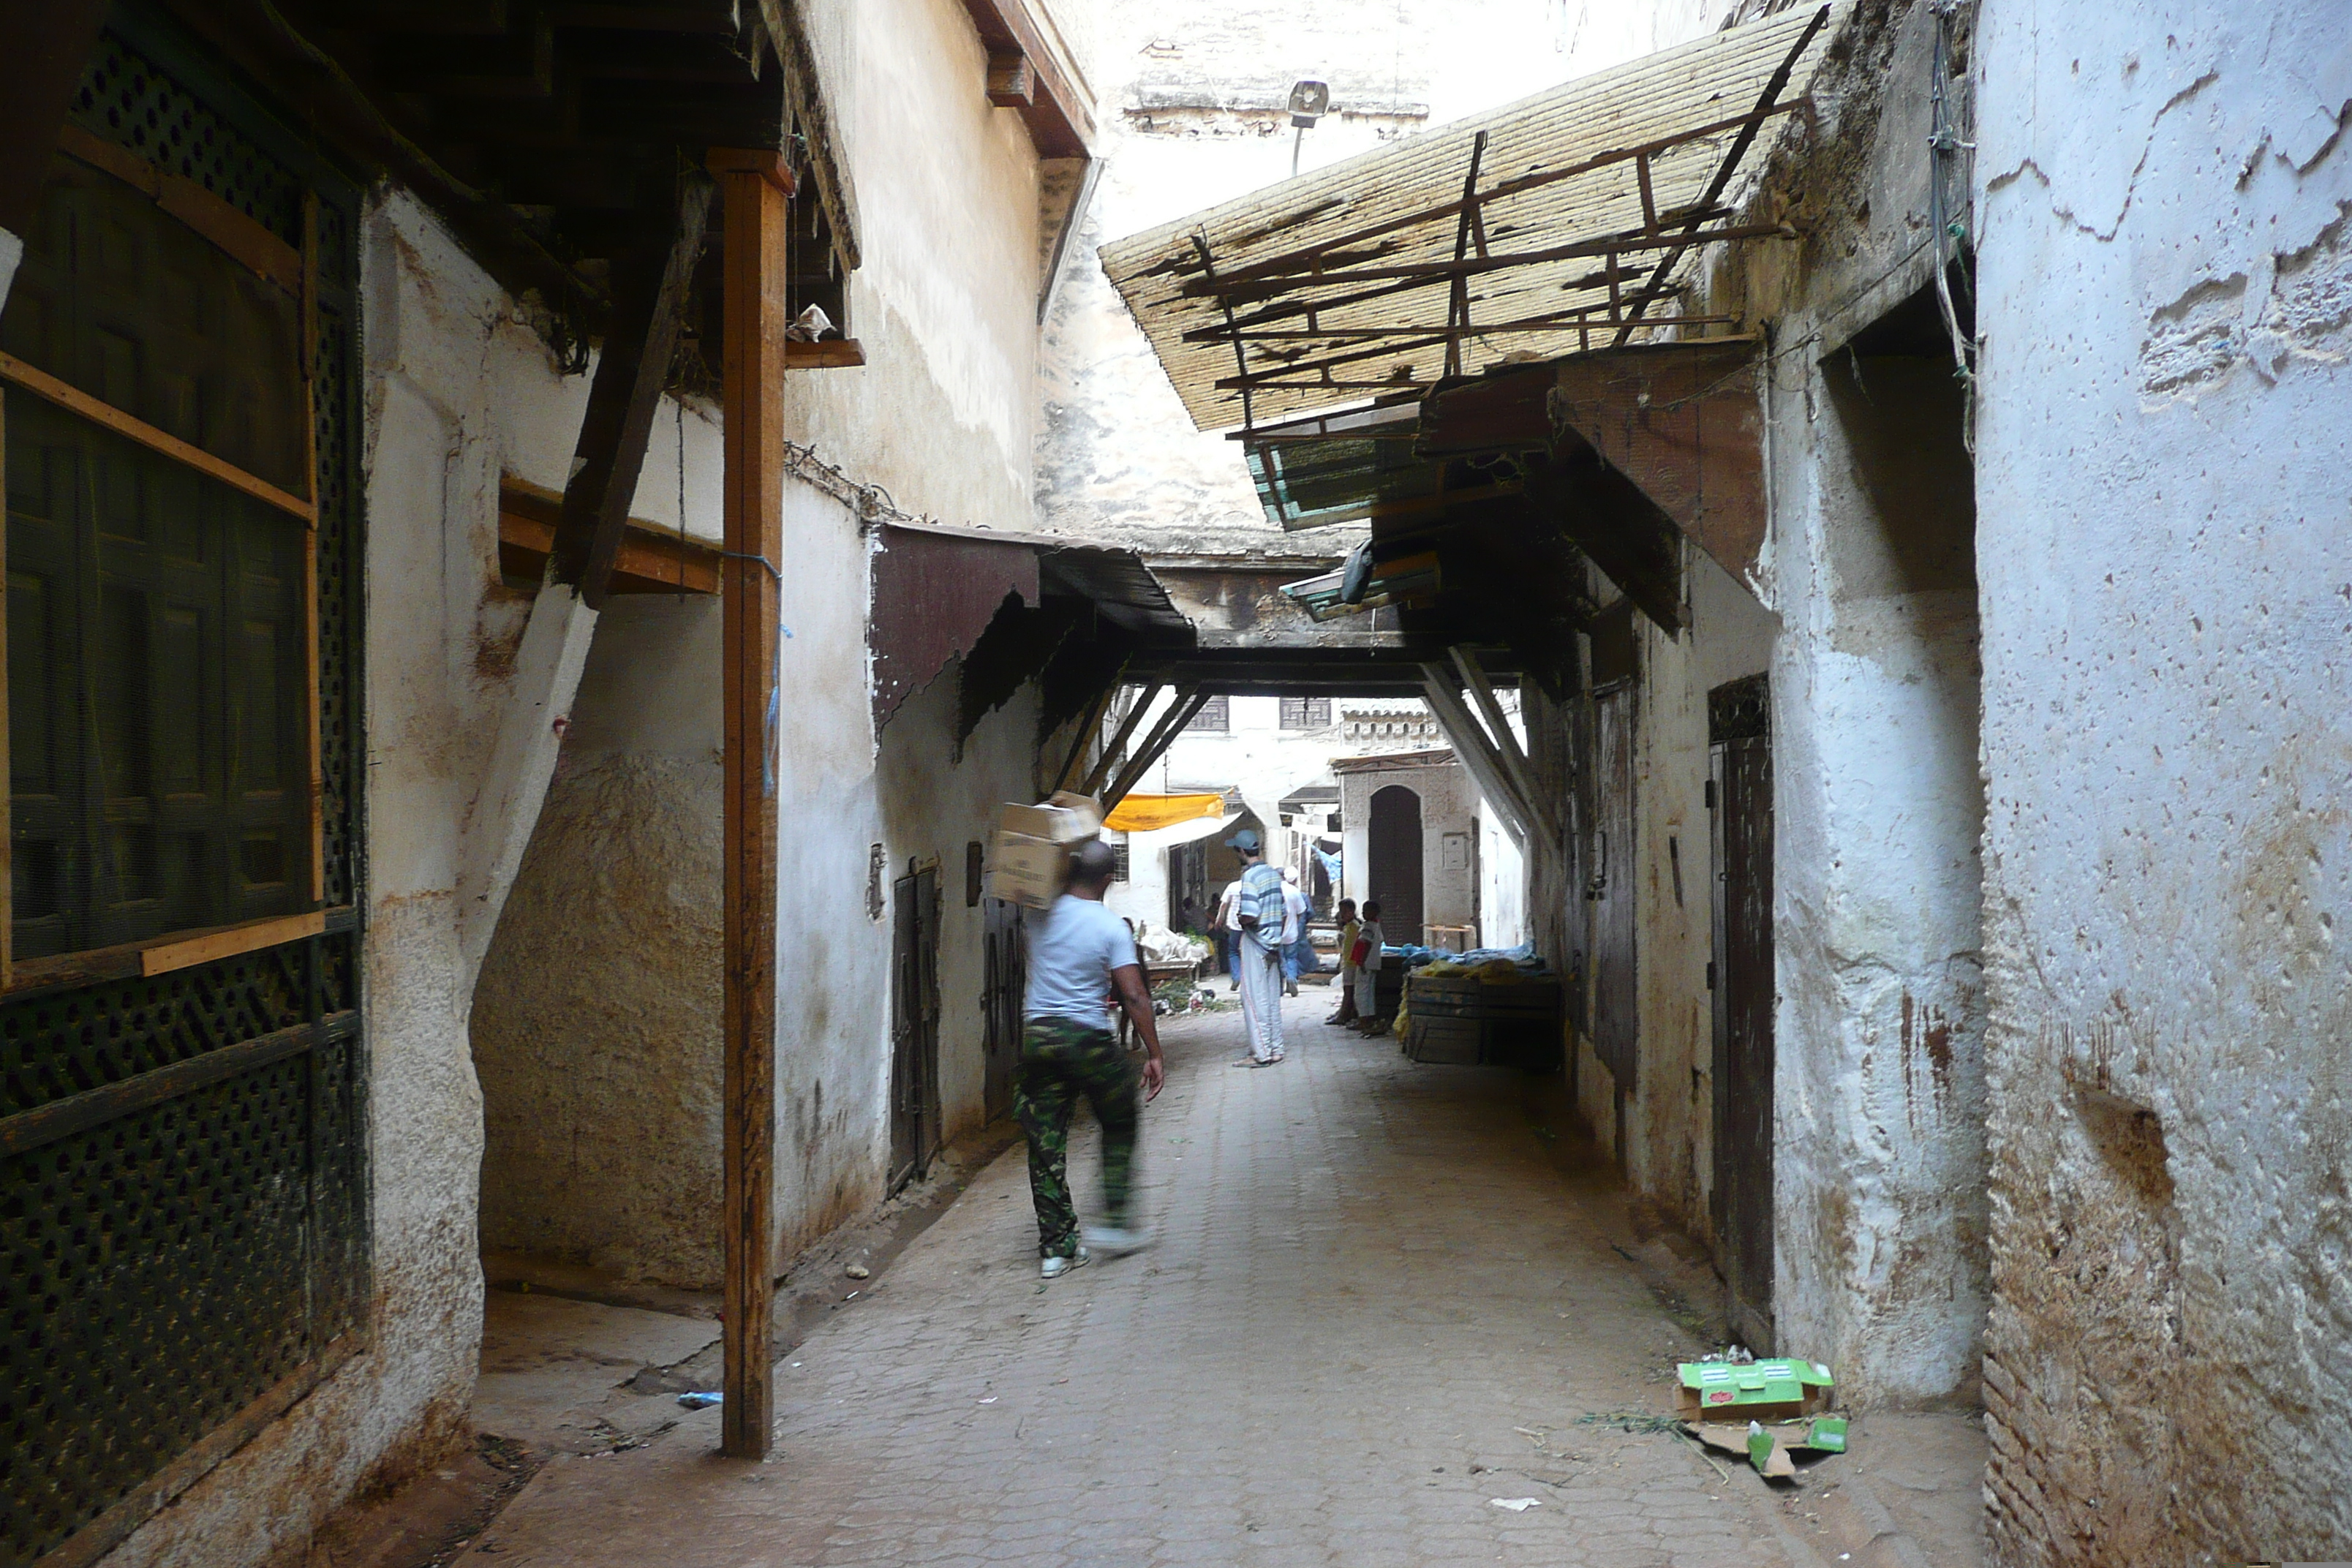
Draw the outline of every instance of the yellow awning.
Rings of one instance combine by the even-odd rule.
[[[1107,817],[1104,825],[1110,829],[1126,832],[1150,832],[1201,818],[1218,819],[1223,816],[1224,801],[1220,794],[1146,795],[1129,793]]]

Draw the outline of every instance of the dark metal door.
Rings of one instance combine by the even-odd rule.
[[[1624,1160],[1624,1110],[1635,1086],[1638,1041],[1634,847],[1634,689],[1631,681],[1600,696],[1595,704],[1594,774],[1597,798],[1586,866],[1592,929],[1591,1028],[1596,1055],[1612,1074],[1614,1087],[1614,1146],[1619,1162]]]
[[[1024,1015],[1025,986],[1025,929],[1021,906],[992,897],[983,901],[983,930],[984,1101],[986,1115],[992,1120],[1011,1110]]]
[[[1420,796],[1402,785],[1389,785],[1374,793],[1369,805],[1367,898],[1381,904],[1381,926],[1392,944],[1423,942],[1423,835]]]
[[[1718,1267],[1727,1284],[1735,1329],[1752,1348],[1765,1352],[1772,1344],[1773,1227],[1773,1110],[1775,972],[1772,923],[1773,826],[1768,693],[1761,675],[1718,688],[1709,696],[1715,879],[1713,990],[1715,1184],[1711,1199]]]
[[[892,1158],[889,1186],[893,1193],[923,1172],[939,1143],[938,1047],[939,992],[936,969],[940,892],[936,867],[928,867],[894,883],[892,1123]]]

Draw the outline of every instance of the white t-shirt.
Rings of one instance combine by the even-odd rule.
[[[1282,942],[1286,945],[1297,942],[1305,935],[1312,909],[1311,903],[1305,893],[1294,884],[1285,882],[1284,889],[1285,921]]]
[[[1101,901],[1065,893],[1056,900],[1033,933],[1029,945],[1024,1016],[1030,1018],[1056,1017],[1103,1029],[1113,970],[1138,963],[1137,949],[1125,923]]]
[[[1384,931],[1378,921],[1369,921],[1362,923],[1359,935],[1360,940],[1369,944],[1367,954],[1361,966],[1365,972],[1378,971],[1383,966]]]

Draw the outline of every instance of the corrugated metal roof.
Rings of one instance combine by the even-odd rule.
[[[1777,104],[1800,101],[1849,1],[1835,0],[1709,36],[1273,186],[1102,248],[1102,264],[1146,332],[1197,426],[1209,430],[1368,399],[1385,392],[1418,396],[1448,373],[1448,347],[1460,350],[1452,374],[1472,373],[1517,356],[1549,359],[1617,336],[1591,329],[1594,314],[1633,297],[1692,234],[1733,237],[1745,231],[1724,223],[1763,157],[1751,150],[1734,182],[1704,205],[1718,170],[1778,70],[1791,66]],[[1779,121],[1764,120],[1756,141],[1768,146]],[[1677,320],[1669,305],[1650,319]]]

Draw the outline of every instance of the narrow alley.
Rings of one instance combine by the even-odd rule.
[[[2352,1563],[2352,5],[2315,0],[0,0],[0,1568],[743,1568],[980,1563],[2163,1568]],[[1139,1121],[1142,1251],[1126,1229],[1131,1094],[1158,1087]],[[1076,1099],[1076,1200],[1054,1171]]]
[[[1961,1415],[1864,1417],[1852,1456],[1824,1461],[1790,1495],[1654,1426],[1673,1406],[1672,1365],[1705,1348],[1652,1288],[1673,1291],[1674,1257],[1627,1230],[1616,1183],[1546,1125],[1519,1073],[1411,1065],[1390,1041],[1320,1026],[1330,998],[1312,987],[1285,1008],[1293,1052],[1277,1071],[1226,1071],[1242,1037],[1235,1012],[1171,1021],[1171,1085],[1146,1114],[1139,1186],[1156,1248],[1041,1283],[1022,1151],[1008,1150],[872,1285],[840,1279],[843,1305],[778,1365],[776,1450],[765,1464],[716,1456],[717,1411],[688,1415],[646,1447],[552,1461],[472,1548],[480,1568],[899,1564],[1347,1564],[1358,1568],[1495,1561],[1624,1568],[1853,1563],[1866,1568],[1973,1565],[1981,1436]],[[1095,1195],[1092,1135],[1072,1146],[1082,1206]]]

